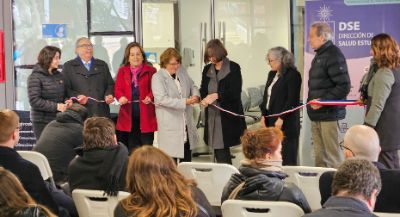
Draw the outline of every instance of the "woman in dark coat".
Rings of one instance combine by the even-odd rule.
[[[116,79],[114,93],[121,106],[118,116],[116,127],[117,130],[118,140],[126,145],[129,150],[145,144],[152,145],[154,138],[154,133],[157,129],[157,123],[154,104],[152,102],[154,99],[151,88],[151,82],[152,76],[156,73],[156,69],[147,62],[145,54],[140,44],[133,42],[128,44],[125,50],[123,65],[119,70]]]
[[[229,147],[240,144],[240,137],[246,128],[245,119],[219,110],[213,106],[208,105],[213,104],[238,114],[243,114],[243,109],[241,100],[242,82],[241,70],[239,65],[227,58],[227,52],[224,46],[217,38],[207,43],[204,56],[205,63],[211,62],[203,68],[201,86],[200,92],[203,106],[206,106],[205,113],[205,123],[204,142],[214,149],[215,158],[218,163],[225,163],[232,164],[230,151]]]
[[[66,107],[64,103],[66,92],[63,75],[57,70],[60,62],[61,55],[61,51],[59,48],[52,46],[45,46],[40,52],[38,56],[38,62],[34,67],[32,73],[28,78],[28,95],[31,108],[30,114],[33,125],[33,130],[37,140],[39,139],[44,128],[48,123],[56,118],[57,112],[65,111]]]
[[[245,159],[241,161],[241,165],[239,168],[240,174],[233,174],[223,190],[221,203],[228,199],[250,200],[273,201],[281,201],[290,202],[295,204],[302,208],[305,213],[311,212],[309,205],[302,191],[297,186],[292,183],[287,183],[283,181],[287,176],[282,169],[282,156],[281,154],[283,134],[281,130],[275,127],[270,127],[266,128],[261,128],[254,131],[247,131],[242,137],[242,148]]]
[[[263,101],[260,106],[262,113],[261,125],[266,126],[274,126],[280,128],[285,133],[285,138],[282,145],[283,165],[297,165],[297,158],[299,141],[300,125],[300,119],[299,110],[283,115],[276,117],[270,117],[266,118],[263,116],[280,113],[299,106],[300,100],[300,92],[302,80],[300,74],[294,65],[293,55],[289,51],[282,47],[274,47],[269,50],[267,56],[267,60],[272,70],[269,72],[265,90],[264,92]]]

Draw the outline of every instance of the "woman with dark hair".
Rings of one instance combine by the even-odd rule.
[[[228,53],[219,39],[213,39],[207,43],[204,56],[204,62],[209,64],[204,67],[202,74],[202,78],[200,90],[202,100],[201,104],[207,107],[205,110],[205,123],[204,140],[207,145],[214,149],[214,154],[217,162],[232,164],[230,147],[240,144],[240,137],[246,128],[245,118],[234,116],[230,114],[222,112],[213,106],[207,106],[210,104],[214,104],[232,112],[239,114],[243,114],[243,108],[241,100],[242,84],[242,79],[240,66],[227,58]]]
[[[274,126],[282,130],[285,135],[282,145],[283,165],[297,165],[297,157],[299,141],[300,127],[300,115],[299,111],[292,112],[278,117],[270,117],[266,118],[263,116],[280,113],[299,106],[300,102],[300,92],[302,80],[300,74],[294,65],[294,59],[292,53],[282,47],[274,47],[269,50],[267,56],[267,61],[271,68],[267,80],[262,103],[259,105],[262,113],[261,124],[263,126]]]
[[[151,146],[144,146],[135,150],[129,158],[126,180],[127,191],[131,193],[131,195],[119,202],[114,212],[114,217],[126,217],[130,216],[147,217],[211,217],[215,216],[210,205],[202,191],[196,187],[196,183],[192,180],[185,179],[177,170],[176,165],[172,158],[159,149]]]
[[[398,151],[400,148],[400,135],[392,131],[400,128],[400,116],[398,115],[400,111],[400,53],[398,44],[394,38],[387,34],[383,33],[373,37],[371,41],[371,51],[373,58],[377,65],[378,69],[377,71],[370,81],[368,85],[367,113],[365,119],[365,124],[374,128],[378,133],[382,150],[381,150],[378,161],[384,164],[387,168],[394,169],[400,169]]]
[[[46,46],[39,52],[37,65],[35,65],[31,75],[28,78],[28,95],[31,108],[30,114],[33,125],[33,130],[37,140],[39,139],[44,128],[48,123],[56,118],[57,112],[65,111],[66,107],[64,103],[66,92],[63,75],[57,70],[60,63],[61,51],[59,48],[52,46]]]
[[[223,202],[228,199],[251,200],[274,201],[284,201],[294,203],[303,209],[305,213],[311,212],[309,205],[302,191],[297,186],[292,183],[287,183],[283,180],[288,176],[283,172],[282,165],[282,157],[281,153],[283,136],[283,132],[279,129],[275,127],[259,128],[254,131],[246,131],[241,138],[243,152],[245,159],[241,161],[241,165],[239,169],[240,174],[233,174],[229,181],[224,187],[221,200]]]
[[[118,72],[115,85],[115,96],[121,105],[116,126],[118,138],[118,140],[126,145],[130,151],[133,149],[145,144],[152,145],[154,138],[154,133],[157,129],[157,124],[155,112],[155,107],[152,102],[154,99],[151,88],[151,82],[152,76],[156,73],[156,69],[147,62],[145,54],[140,44],[133,42],[128,44],[125,50],[123,63]]]
[[[41,205],[36,203],[26,191],[19,180],[14,174],[0,166],[0,216],[15,217],[33,217],[31,216],[40,217],[55,217],[55,215],[45,207]]]
[[[191,150],[198,145],[198,137],[197,130],[193,118],[193,109],[192,105],[199,102],[200,96],[199,90],[187,73],[181,66],[181,56],[175,48],[168,48],[160,55],[160,61],[161,69],[152,77],[152,88],[154,96],[154,101],[156,105],[156,112],[158,127],[158,147],[172,157],[182,161],[191,162]]]

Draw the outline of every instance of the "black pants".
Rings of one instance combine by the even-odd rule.
[[[221,163],[232,164],[231,154],[230,152],[230,148],[226,148],[222,149],[214,149],[214,153],[215,157],[217,163]]]
[[[38,141],[45,127],[48,123],[38,122],[33,122],[32,125],[34,134],[36,138],[36,141]]]
[[[140,127],[140,118],[136,118],[132,120],[132,127],[131,132],[129,132],[117,131],[117,137],[119,142],[121,142],[126,145],[129,151],[130,154],[133,149],[134,149],[139,147],[143,145],[153,145],[154,136],[154,132],[144,133],[141,132]]]
[[[399,158],[397,150],[393,151],[382,151],[380,152],[378,162],[380,162],[385,165],[388,169],[398,169],[400,168],[399,163]]]
[[[297,159],[298,151],[299,141],[298,137],[287,137],[283,140],[282,145],[282,151],[283,165],[291,165],[296,166],[297,164]]]

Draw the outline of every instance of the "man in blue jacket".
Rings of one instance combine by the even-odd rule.
[[[346,60],[339,48],[332,43],[332,31],[327,23],[313,23],[311,27],[308,40],[311,47],[315,50],[316,54],[314,58],[309,72],[308,91],[308,97],[307,101],[316,100],[345,100],[350,90],[350,80],[347,67]],[[337,167],[344,159],[343,153],[339,147],[339,128],[338,120],[344,119],[346,114],[345,106],[331,106],[309,105],[307,108],[308,115],[311,120],[311,127],[315,156],[315,165],[321,167]]]

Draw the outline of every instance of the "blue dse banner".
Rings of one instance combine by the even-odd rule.
[[[45,38],[66,38],[67,34],[67,28],[66,24],[42,24],[42,37]]]

